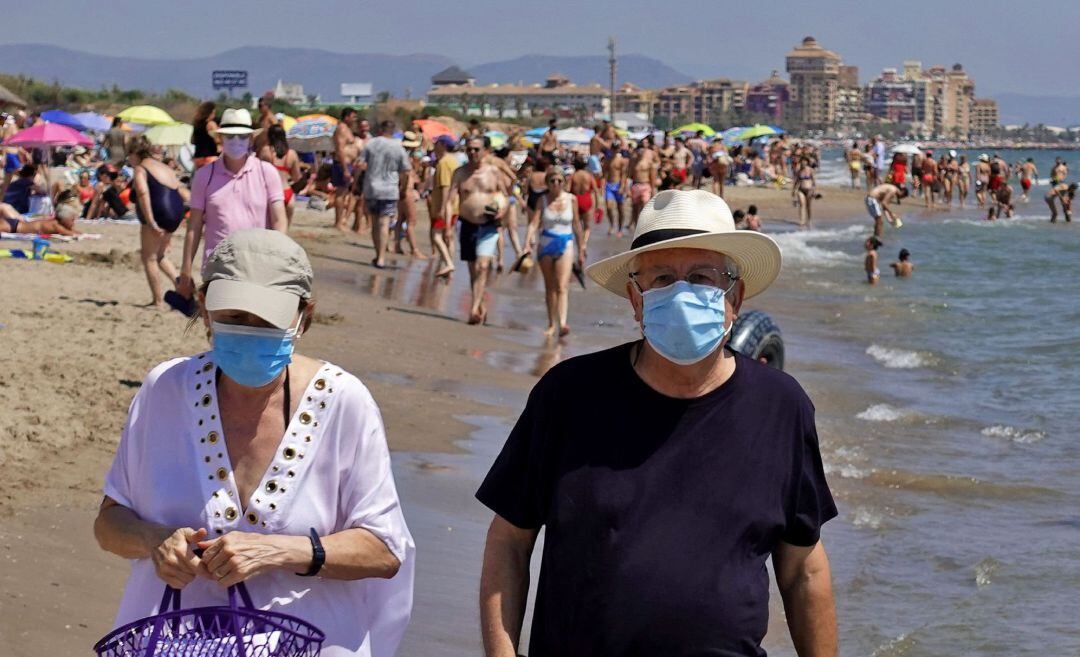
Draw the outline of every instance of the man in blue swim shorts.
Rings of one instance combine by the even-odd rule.
[[[604,161],[605,168],[604,177],[604,194],[609,224],[608,235],[617,234],[622,238],[625,220],[623,206],[628,180],[628,159],[626,153],[620,150],[615,150],[611,158]]]
[[[487,275],[496,256],[498,241],[498,232],[509,206],[507,199],[511,192],[507,178],[494,166],[484,162],[490,151],[490,140],[486,137],[472,137],[466,143],[467,163],[455,171],[444,204],[443,216],[451,216],[454,203],[458,203],[460,251],[461,259],[468,264],[472,294],[469,324],[483,324],[487,315],[487,308],[484,299]]]

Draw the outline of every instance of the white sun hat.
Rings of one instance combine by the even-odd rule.
[[[704,190],[667,190],[659,193],[645,205],[641,212],[629,251],[600,261],[588,267],[587,273],[595,282],[618,295],[626,297],[632,260],[640,253],[672,248],[704,249],[724,254],[736,262],[745,287],[745,297],[752,297],[766,289],[779,276],[782,260],[780,249],[772,238],[756,231],[736,230],[732,214],[724,199]]]
[[[221,121],[218,126],[217,133],[222,134],[252,134],[259,131],[253,128],[251,116],[248,110],[243,108],[237,109],[230,108],[224,110]]]

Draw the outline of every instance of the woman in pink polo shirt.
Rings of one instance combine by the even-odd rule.
[[[194,293],[192,266],[200,240],[203,244],[203,261],[218,243],[235,231],[248,228],[266,228],[287,232],[287,220],[281,179],[273,165],[254,156],[251,151],[252,137],[257,131],[253,129],[250,113],[245,109],[225,109],[217,131],[222,141],[222,158],[197,170],[191,185],[190,216],[185,237],[181,271],[176,291],[190,300]]]

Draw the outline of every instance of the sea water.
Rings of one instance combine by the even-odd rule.
[[[886,228],[879,256],[882,282],[869,287],[862,270],[863,244],[872,223],[863,213],[819,229],[775,233],[784,256],[785,270],[771,290],[746,304],[773,314],[785,336],[788,370],[806,387],[815,403],[823,460],[841,514],[822,531],[833,569],[843,656],[1076,654],[1080,645],[1080,496],[1075,489],[1080,473],[1080,392],[1075,373],[1080,365],[1080,300],[1074,271],[1080,248],[1080,223],[1050,225],[1044,203],[1018,204],[1016,218],[987,223],[983,210],[970,207],[930,213],[910,199],[900,206],[904,228]],[[423,564],[426,550],[434,550],[416,590],[418,628],[405,641],[411,648],[466,655],[476,653],[475,587],[486,512],[470,497],[508,428],[494,419],[466,445],[471,454],[460,457],[395,455],[395,466]],[[547,323],[538,271],[525,276],[505,274],[493,280],[489,320],[507,343],[506,351],[474,351],[466,345],[451,346],[496,367],[538,376],[558,360],[640,337],[625,300],[595,287],[571,292],[569,339],[552,343],[539,333]],[[462,319],[468,312],[468,278],[462,269],[448,285],[432,281],[431,263],[410,263],[382,272],[313,255],[323,283],[387,299],[390,308]],[[589,252],[593,260],[625,248],[629,240],[610,239],[597,230]],[[902,247],[911,251],[916,274],[896,280],[888,266]],[[780,626],[765,642],[772,655],[795,655]],[[447,471],[411,468],[410,462],[449,459]],[[626,412],[630,409],[590,409],[594,412]],[[764,217],[767,230],[781,225]],[[774,598],[773,616],[784,613]]]

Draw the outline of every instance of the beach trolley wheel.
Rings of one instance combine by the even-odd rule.
[[[729,345],[732,349],[746,356],[763,362],[783,371],[784,363],[784,345],[780,329],[768,314],[757,310],[742,312],[732,324]]]
[[[94,647],[98,657],[318,657],[325,637],[323,632],[308,622],[287,614],[258,610],[252,603],[244,584],[229,588],[229,605],[180,610],[180,591],[167,586],[159,610],[170,610],[121,626],[101,639]],[[237,594],[244,602],[242,607],[237,602]]]

